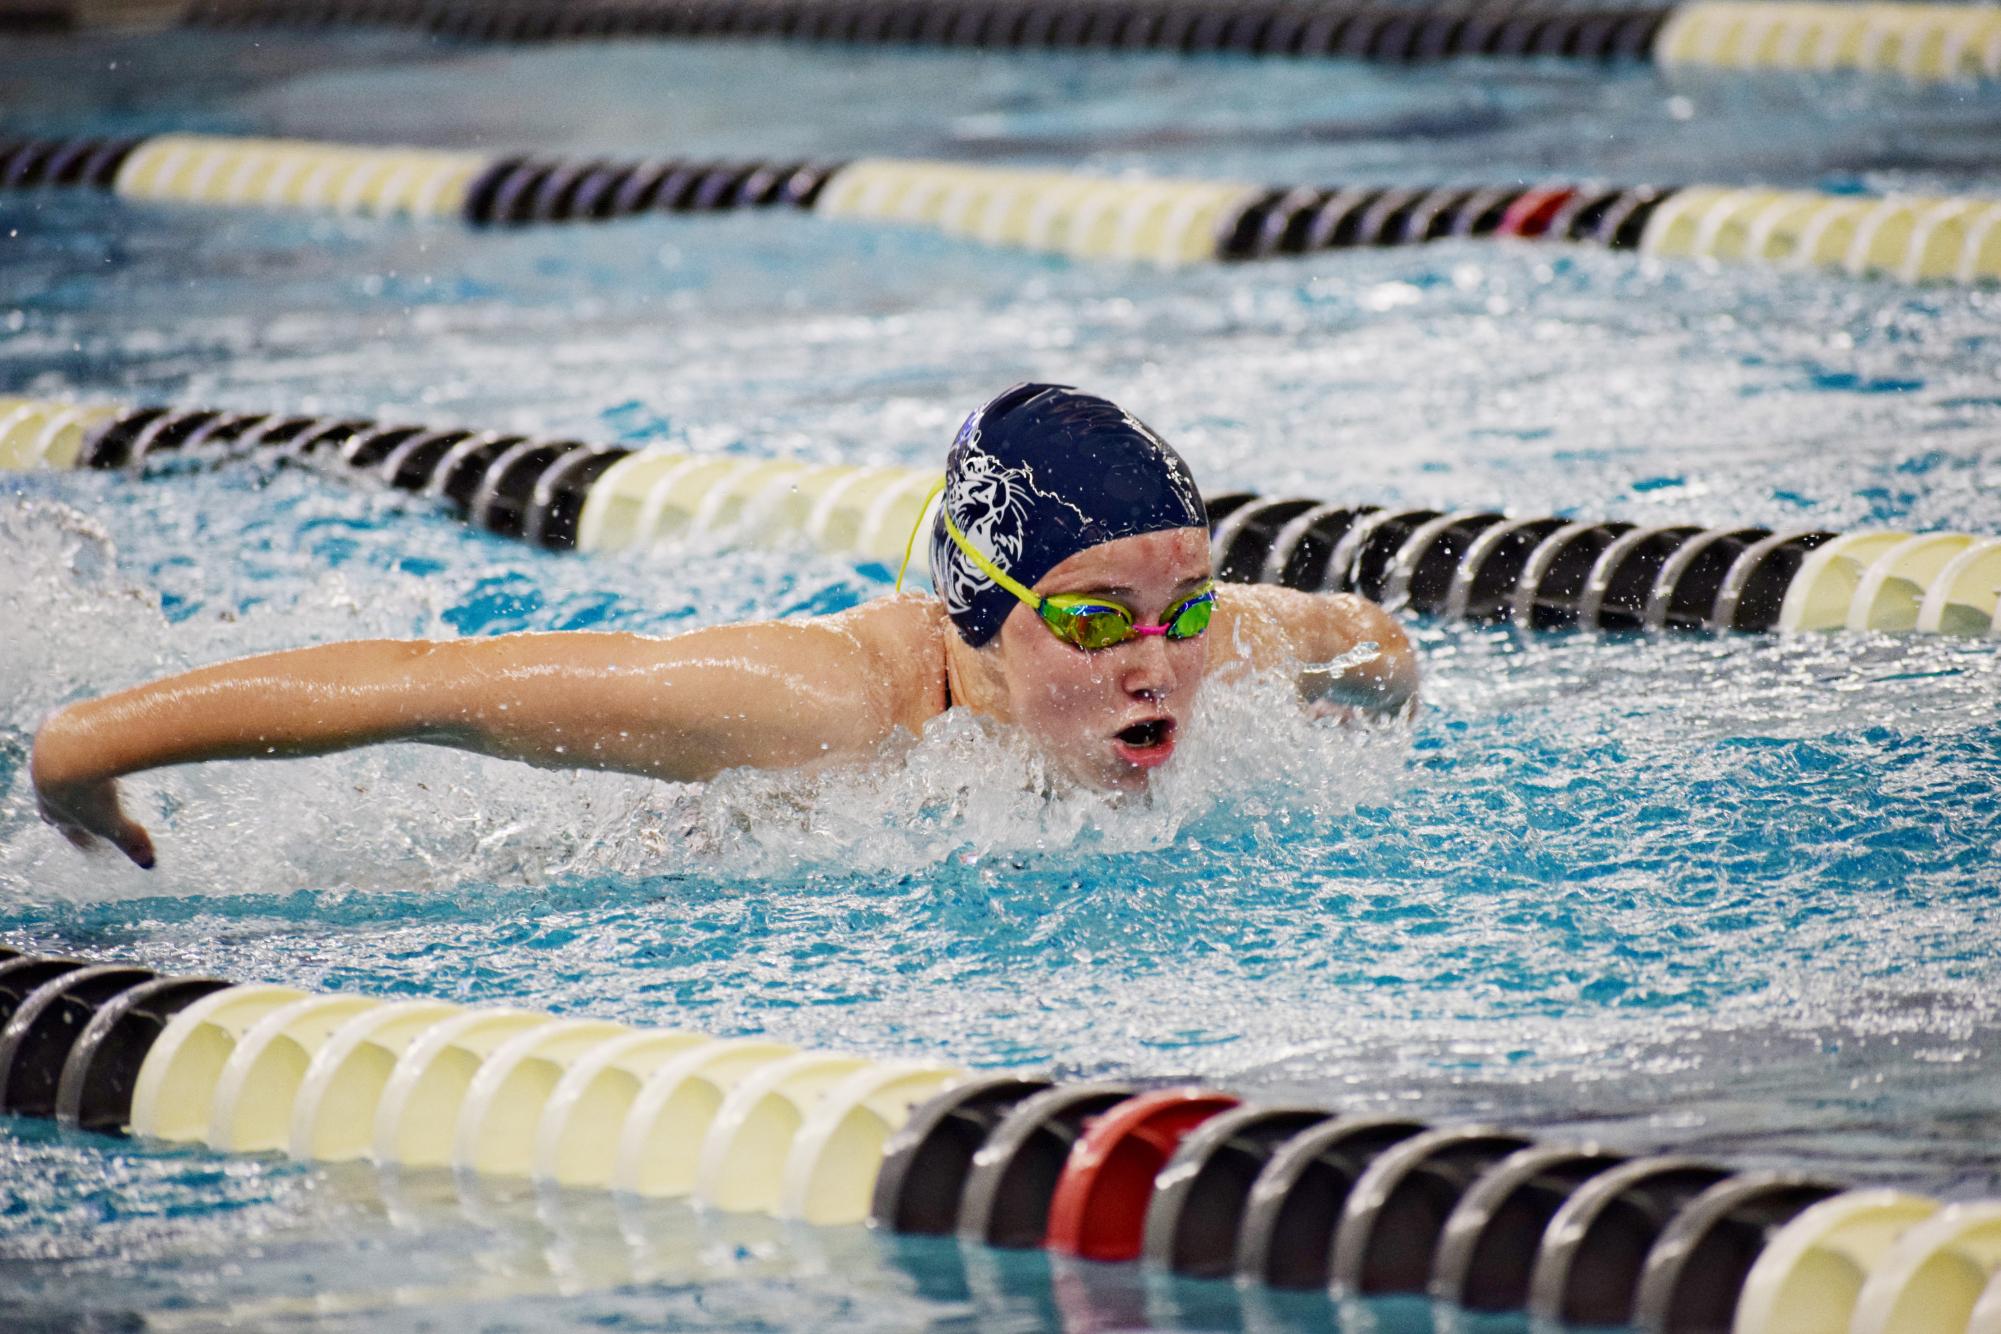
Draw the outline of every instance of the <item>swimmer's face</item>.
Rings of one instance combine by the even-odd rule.
[[[1064,768],[1091,786],[1129,790],[1145,787],[1150,773],[1171,758],[1207,667],[1208,635],[1177,641],[1164,636],[1140,636],[1110,648],[1087,653],[1057,638],[1027,605],[1016,605],[993,640],[1012,717]],[[1101,595],[1132,609],[1139,624],[1152,625],[1212,577],[1208,535],[1202,528],[1183,528],[1126,538],[1093,547],[1064,560],[1033,586],[1037,594],[1079,593]]]

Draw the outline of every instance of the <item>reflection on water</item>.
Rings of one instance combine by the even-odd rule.
[[[1259,1334],[1332,1329],[1355,1334],[1432,1334],[1431,1304],[1411,1299],[1362,1301],[1173,1277],[1145,1265],[1088,1263],[1038,1251],[1005,1251],[954,1238],[902,1237],[863,1227],[822,1228],[700,1209],[682,1201],[537,1188],[525,1181],[349,1163],[307,1167],[265,1159],[222,1160],[198,1151],[106,1140],[27,1122],[10,1122],[6,1144],[22,1190],[112,1206],[107,1238],[73,1238],[55,1253],[35,1255],[0,1228],[0,1292],[26,1325],[115,1327],[141,1312],[147,1330],[188,1331],[218,1328],[435,1329],[439,1309],[454,1310],[453,1326],[533,1326],[560,1307],[566,1322],[646,1328],[782,1327],[1023,1331],[1194,1330]],[[203,1229],[150,1243],[116,1209],[143,1207],[136,1179],[170,1175],[215,1177],[238,1208],[216,1212]],[[1438,1334],[1476,1328],[1496,1334],[1526,1328],[1514,1319],[1468,1325],[1460,1313],[1438,1312]],[[93,1160],[126,1189],[106,1193],[80,1169]]]

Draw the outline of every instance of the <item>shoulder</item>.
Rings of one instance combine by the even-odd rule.
[[[1231,646],[1233,656],[1261,669],[1293,662],[1326,662],[1367,641],[1399,652],[1408,648],[1407,636],[1381,606],[1356,594],[1304,592],[1272,584],[1227,584],[1218,587],[1217,608],[1223,642]]]
[[[941,648],[945,616],[939,600],[928,593],[906,592],[879,597],[840,613],[820,619],[820,624],[844,631],[868,651],[896,655],[920,647]]]
[[[839,633],[853,645],[880,689],[895,721],[914,730],[945,707],[945,613],[936,596],[913,592],[884,596],[837,614],[817,619],[814,624]]]
[[[1353,594],[1303,592],[1268,585],[1233,585],[1219,591],[1218,612],[1224,661],[1217,662],[1217,649],[1211,648],[1211,665],[1256,670],[1298,671],[1302,697],[1381,713],[1402,708],[1417,695],[1419,676],[1417,659],[1407,634],[1380,605]]]

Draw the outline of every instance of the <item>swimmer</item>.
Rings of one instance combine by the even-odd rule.
[[[794,768],[858,760],[956,706],[1023,729],[1061,772],[1092,788],[1138,791],[1171,757],[1203,683],[1261,670],[1293,674],[1305,707],[1391,714],[1413,701],[1418,674],[1409,639],[1383,609],[1358,596],[1214,583],[1206,509],[1186,464],[1156,433],[1109,401],[1054,384],[1018,384],[970,415],[953,443],[929,544],[935,594],[897,592],[833,616],[719,626],[665,638],[569,630],[444,641],[353,641],[261,655],[184,673],[60,709],[36,736],[30,770],[41,814],[81,848],[106,840],[143,868],[155,863],[150,834],[122,811],[115,780],[148,769],[222,759],[310,756],[380,742],[423,741],[550,767],[614,769],[676,782],[704,781],[731,767]]]

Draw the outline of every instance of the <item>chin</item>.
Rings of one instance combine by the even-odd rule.
[[[1124,768],[1117,771],[1098,771],[1090,781],[1090,785],[1099,790],[1109,792],[1134,793],[1143,792],[1149,788],[1152,776],[1150,771]]]
[[[1163,761],[1143,765],[1134,763],[1115,755],[1109,762],[1100,766],[1094,786],[1113,791],[1138,793],[1148,791]]]

